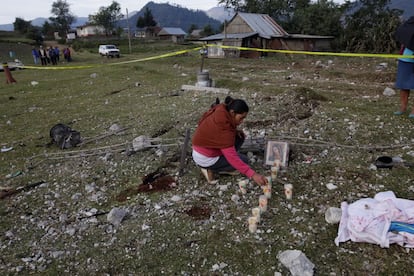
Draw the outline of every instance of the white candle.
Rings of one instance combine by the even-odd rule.
[[[342,214],[342,210],[339,208],[333,207],[329,207],[325,213],[325,218],[326,222],[333,224],[340,222]]]
[[[256,208],[252,208],[252,215],[257,218],[257,223],[260,223],[261,219],[261,212],[259,207],[254,207]]]
[[[251,233],[255,233],[257,230],[257,218],[253,216],[252,216],[250,217],[249,217],[248,221],[249,227],[248,225],[249,230]]]
[[[263,192],[265,196],[269,199],[271,198],[271,186],[269,185],[264,185],[263,187],[262,185]]]
[[[259,195],[259,207],[261,211],[261,213],[265,212],[267,209],[268,199],[265,195],[261,195],[260,197]]]
[[[268,185],[270,185],[271,187],[272,183],[272,179],[271,176],[267,176],[266,179],[267,179]]]
[[[246,180],[240,180],[238,183],[240,190],[242,194],[246,194],[247,192],[247,187],[248,181]]]
[[[291,198],[292,200],[293,192],[293,185],[291,184],[284,184],[284,191],[286,198],[290,200]]]
[[[274,166],[272,167],[271,168],[271,179],[272,181],[276,180],[278,171],[279,169],[279,167]]]

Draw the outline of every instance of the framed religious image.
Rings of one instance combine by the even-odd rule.
[[[266,144],[265,153],[265,164],[268,165],[272,166],[274,165],[276,160],[280,160],[280,167],[287,167],[288,163],[288,153],[289,149],[288,144],[287,142],[280,141],[268,140]]]

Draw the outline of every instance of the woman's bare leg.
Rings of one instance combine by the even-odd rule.
[[[408,104],[408,101],[410,90],[405,89],[401,89],[400,92],[400,112],[406,112]],[[413,110],[414,112],[414,107]]]

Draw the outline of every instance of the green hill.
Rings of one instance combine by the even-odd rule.
[[[149,2],[137,13],[129,18],[129,24],[132,31],[136,29],[136,23],[139,17],[144,15],[144,11],[148,8],[151,12],[155,20],[160,27],[177,27],[182,29],[187,32],[192,24],[196,25],[198,28],[202,28],[209,24],[215,31],[220,29],[221,22],[210,17],[203,11],[199,10],[192,10],[179,6],[175,6],[168,4],[158,4],[153,2]],[[118,22],[119,26],[123,28],[127,28],[127,20],[122,20]]]

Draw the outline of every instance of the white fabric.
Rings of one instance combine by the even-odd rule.
[[[391,223],[395,221],[414,224],[414,201],[405,199],[396,198],[395,194],[391,191],[387,191],[376,194],[374,198],[367,198],[358,200],[351,204],[344,202],[341,203],[342,214],[335,243],[338,247],[340,242],[344,242],[350,240],[356,242],[365,242],[377,244],[383,247],[388,248],[390,244],[395,243],[405,247],[414,248],[414,235],[406,232],[393,233],[388,231]]]
[[[206,168],[207,168],[213,165],[218,161],[219,157],[220,156],[214,157],[208,157],[201,154],[194,150],[192,152],[192,156],[195,163],[200,166]]]

